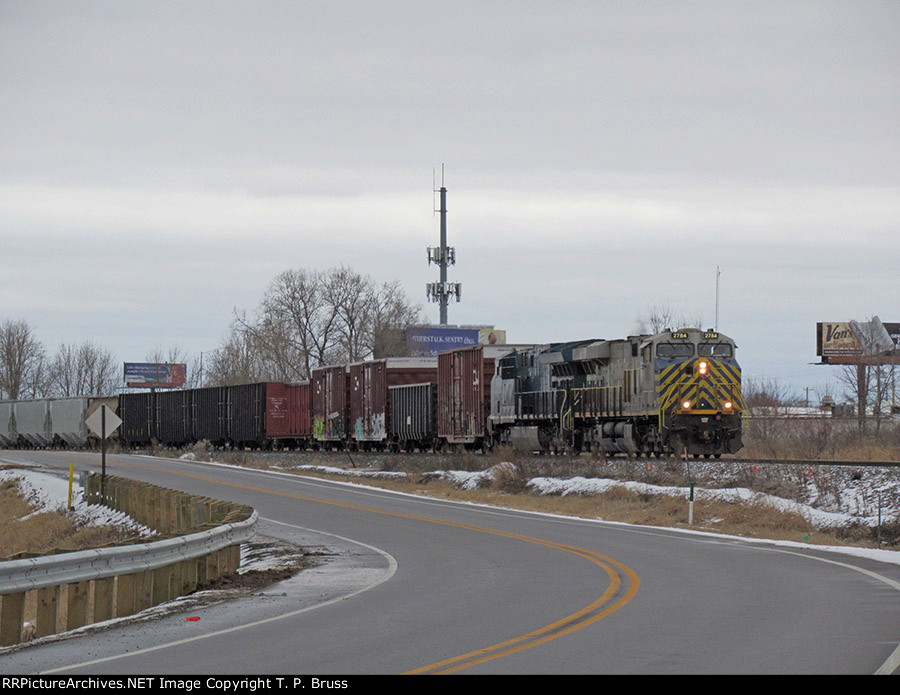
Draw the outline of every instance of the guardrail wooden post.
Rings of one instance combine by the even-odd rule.
[[[116,617],[122,617],[130,615],[135,612],[135,574],[125,574],[116,577]]]
[[[220,576],[219,571],[218,554],[214,552],[206,556],[206,581],[210,582],[216,579]]]
[[[152,606],[152,572],[148,571],[135,573],[135,612],[139,612]]]
[[[6,594],[0,597],[0,646],[11,646],[20,643],[24,616],[25,592]]]
[[[55,634],[58,614],[58,610],[60,586],[52,586],[39,589],[37,589],[37,600],[36,637],[42,637]]]
[[[170,599],[174,599],[181,595],[181,591],[183,582],[182,578],[183,570],[183,563],[180,562],[167,566],[168,574],[168,594]]]
[[[145,510],[143,523],[147,526],[155,530],[158,530],[157,519],[157,512],[156,514],[157,504],[156,496],[154,490],[148,488],[144,504]]]
[[[154,486],[154,498],[156,507],[153,527],[158,531],[163,533],[166,531],[165,522],[165,495],[163,489],[157,486]]]
[[[87,624],[87,604],[90,581],[83,581],[67,585],[67,605],[66,628],[68,630],[76,629]]]
[[[182,562],[182,573],[181,595],[185,595],[196,590],[198,583],[198,577],[197,572],[198,564],[196,560],[186,560]]]
[[[145,522],[140,518],[140,492],[137,485],[131,485],[129,488],[128,502],[129,510],[129,516],[142,524]]]
[[[148,573],[152,581],[151,600],[151,605],[158,605],[169,600],[169,567],[161,567]]]
[[[108,620],[113,617],[113,598],[115,577],[109,577],[107,578],[94,580],[94,589],[93,622],[100,622]]]
[[[229,565],[231,556],[230,547],[219,550],[216,554],[217,568],[220,576],[227,575],[230,571]]]
[[[196,568],[196,577],[198,586],[206,583],[208,578],[207,575],[207,560],[205,556],[193,561]]]
[[[177,522],[177,509],[176,502],[179,492],[168,490],[165,493],[165,505],[166,531],[170,533],[175,533],[178,531]]]

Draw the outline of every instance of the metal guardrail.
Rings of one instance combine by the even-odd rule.
[[[254,510],[248,520],[225,524],[209,530],[148,543],[63,553],[55,555],[0,562],[0,595],[153,570],[186,560],[197,559],[227,547],[249,541],[253,535],[259,514]]]
[[[106,496],[101,493],[100,475],[90,474],[85,484],[86,500],[96,502],[105,499],[106,504],[163,534],[160,540],[144,542],[126,542],[107,547],[0,561],[0,646],[11,646],[34,637],[42,637],[118,617],[123,617],[194,591],[200,586],[237,571],[240,565],[240,545],[252,539],[258,519],[258,513],[248,506],[216,500],[133,480],[109,476]]]

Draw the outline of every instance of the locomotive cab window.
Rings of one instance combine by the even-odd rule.
[[[657,345],[657,356],[669,358],[674,357],[690,357],[694,355],[694,347],[692,343],[661,343]]]
[[[498,367],[497,372],[501,379],[514,379],[517,375],[516,363],[515,356],[510,356],[498,360]]]
[[[721,357],[733,357],[733,350],[731,345],[726,343],[702,343],[698,345],[699,354],[700,356]]]

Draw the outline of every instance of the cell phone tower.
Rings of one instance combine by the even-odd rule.
[[[426,284],[426,294],[429,301],[438,302],[440,306],[440,325],[448,325],[448,305],[450,297],[454,296],[459,303],[461,296],[461,283],[448,283],[447,278],[447,269],[449,265],[455,265],[455,247],[447,247],[447,211],[446,198],[447,190],[444,184],[444,169],[442,164],[442,184],[440,188],[433,191],[440,193],[440,209],[434,211],[440,213],[440,247],[427,247],[429,265],[433,263],[440,267],[440,282]]]

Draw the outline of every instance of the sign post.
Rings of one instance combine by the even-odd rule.
[[[106,441],[109,436],[121,425],[122,421],[108,406],[103,405],[90,416],[89,416],[85,422],[89,429],[97,435],[101,441],[101,504],[106,504],[106,456],[107,446]]]

